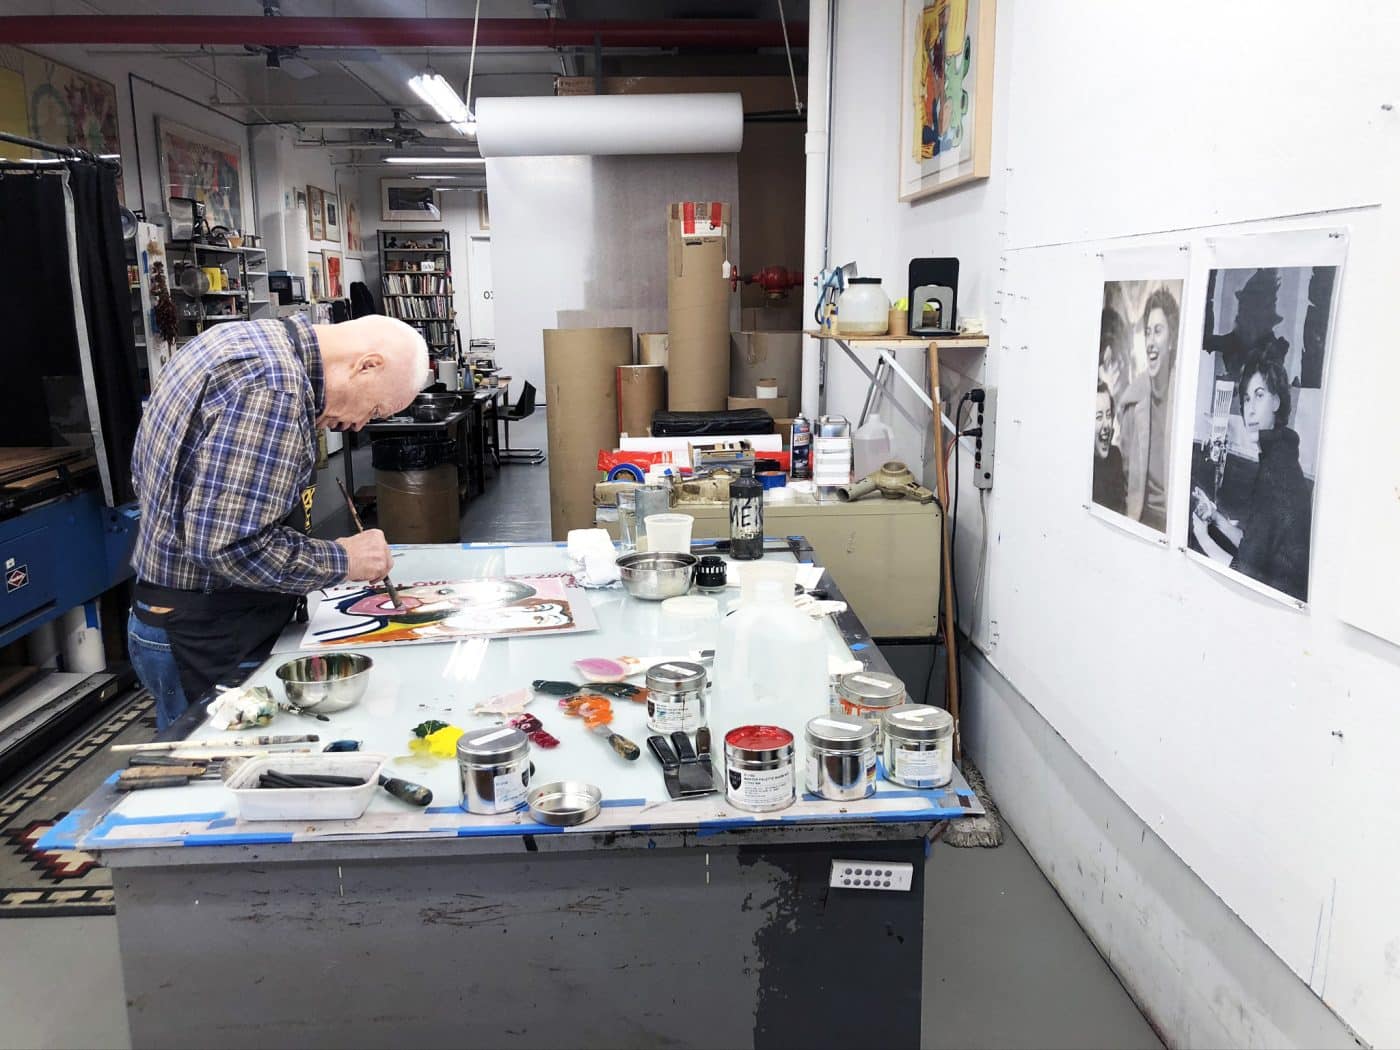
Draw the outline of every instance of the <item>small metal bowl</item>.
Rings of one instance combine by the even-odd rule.
[[[640,599],[658,601],[686,594],[690,589],[698,560],[693,554],[641,552],[620,556],[617,561],[624,587],[629,594]]]
[[[284,688],[288,701],[303,710],[329,713],[344,710],[356,704],[365,694],[373,662],[371,658],[360,653],[339,652],[299,657],[278,666],[276,673]]]
[[[597,817],[601,809],[602,793],[597,786],[578,781],[561,781],[541,785],[528,792],[527,801],[531,816],[538,823],[555,826],[573,826],[585,823]]]

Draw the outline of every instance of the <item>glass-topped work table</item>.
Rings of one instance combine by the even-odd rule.
[[[532,749],[533,783],[582,779],[603,789],[603,812],[592,822],[568,830],[534,823],[526,811],[486,818],[461,811],[456,758],[434,761],[409,752],[413,726],[430,718],[470,728],[496,721],[470,712],[475,702],[541,678],[580,681],[571,662],[589,656],[683,657],[697,645],[693,635],[673,635],[658,606],[613,590],[588,592],[599,627],[592,632],[434,645],[364,646],[375,662],[364,700],[324,722],[284,713],[253,733],[319,733],[322,741],[349,738],[391,758],[384,771],[431,787],[435,803],[423,811],[380,792],[358,821],[240,822],[233,796],[219,781],[119,795],[109,783],[53,832],[45,846],[73,845],[99,856],[113,871],[132,1042],[137,1046],[628,1045],[817,1045],[877,1037],[884,1046],[919,1044],[924,869],[930,833],[945,819],[982,811],[960,775],[946,788],[915,792],[881,780],[873,798],[840,804],[803,796],[804,724],[822,710],[765,709],[762,720],[789,728],[797,739],[798,802],[774,814],[754,814],[728,806],[723,794],[670,801],[657,763],[648,752],[628,763],[543,695],[528,708],[561,743],[552,750]],[[397,583],[564,572],[561,546],[406,547],[395,552]],[[854,867],[912,865],[911,891],[831,889],[832,862]],[[849,612],[824,624],[832,655],[886,671],[884,659]],[[281,698],[274,671],[299,644],[305,627],[293,624],[248,683],[269,685]],[[730,712],[715,694],[709,718],[719,772],[726,729],[758,720],[752,711]],[[646,740],[645,705],[615,699],[613,728],[642,746]],[[182,729],[193,739],[216,734],[192,714]]]

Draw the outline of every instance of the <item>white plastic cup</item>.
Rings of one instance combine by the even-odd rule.
[[[648,551],[659,553],[690,553],[691,541],[694,520],[691,516],[682,514],[654,514],[645,518]]]

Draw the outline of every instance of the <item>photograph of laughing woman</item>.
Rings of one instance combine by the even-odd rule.
[[[1165,533],[1174,393],[1173,375],[1179,335],[1181,280],[1105,281],[1099,341],[1099,364],[1094,417],[1093,503],[1161,533]]]
[[[1336,275],[1335,266],[1214,270],[1209,275],[1203,344],[1199,363],[1190,502],[1190,549],[1301,602],[1308,600],[1312,514],[1323,397],[1323,382]]]

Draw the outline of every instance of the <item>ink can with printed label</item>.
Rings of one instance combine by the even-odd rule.
[[[725,736],[726,794],[728,802],[737,808],[758,812],[769,812],[783,809],[793,804],[796,794],[794,737],[791,732],[780,727],[765,725],[750,725],[733,728]]]
[[[650,731],[665,735],[676,731],[693,732],[706,723],[705,695],[707,686],[707,673],[702,665],[685,661],[669,661],[652,667],[646,672],[647,702],[647,726]]]
[[[529,741],[523,732],[512,727],[492,726],[467,731],[458,739],[457,752],[461,790],[460,808],[475,814],[490,815],[512,812],[526,804],[530,776]]]
[[[908,787],[925,789],[946,785],[951,781],[953,772],[952,750],[954,721],[949,711],[932,705],[906,704],[887,710],[883,716],[884,729],[883,760],[885,776],[888,780]]]

